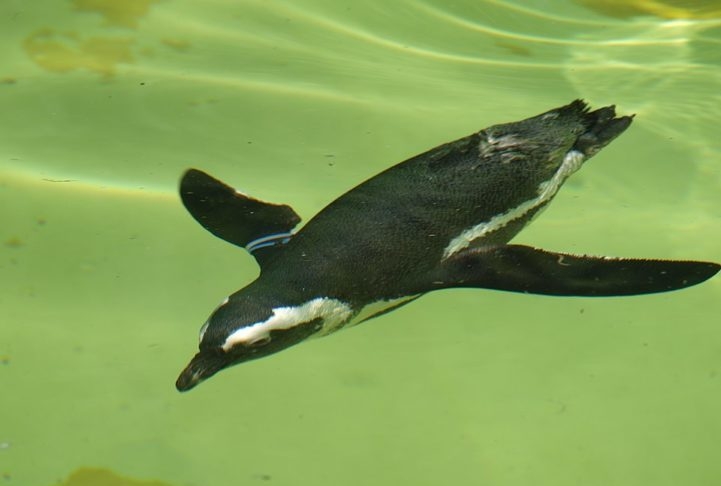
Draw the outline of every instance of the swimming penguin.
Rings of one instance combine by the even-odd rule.
[[[496,125],[435,148],[392,167],[347,192],[323,209],[297,233],[293,231],[301,219],[290,206],[263,202],[239,192],[199,170],[189,169],[180,180],[181,199],[192,216],[209,232],[252,253],[260,266],[260,277],[224,300],[201,328],[199,350],[179,376],[175,387],[185,392],[226,367],[273,354],[312,337],[321,337],[400,307],[433,290],[460,287],[471,287],[560,296],[621,296],[670,291],[698,284],[718,273],[721,266],[710,262],[631,259],[564,254],[507,243],[550,202],[566,179],[586,161],[628,128],[632,116],[617,117],[613,106],[591,111],[583,101],[577,100],[567,105],[519,122]]]

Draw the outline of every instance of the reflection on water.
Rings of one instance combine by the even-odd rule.
[[[591,8],[604,14],[620,18],[624,18],[647,15],[651,15],[666,19],[718,19],[721,15],[721,7],[717,0],[575,0],[580,4]]]
[[[588,93],[589,99],[610,99],[643,117],[644,125],[700,152],[688,162],[695,164],[718,164],[711,155],[721,153],[721,140],[714,135],[714,120],[721,118],[721,67],[718,62],[721,45],[721,18],[707,21],[670,20],[654,24],[622,25],[604,32],[602,36],[595,34],[584,36],[595,45],[578,46],[571,51],[564,72],[579,92]]]
[[[176,178],[190,166],[202,168],[265,200],[292,203],[305,220],[352,185],[413,154],[494,123],[520,119],[582,97],[595,107],[615,103],[620,114],[637,113],[631,129],[569,182],[555,203],[518,241],[562,251],[720,260],[721,144],[717,131],[721,105],[721,17],[717,1],[553,2],[538,0],[337,0],[215,0],[211,2],[80,0],[4,1],[9,12],[0,31],[0,206],[4,210],[0,234],[0,377],[3,393],[0,402],[0,473],[7,484],[71,484],[154,485],[134,478],[160,478],[159,484],[224,485],[269,483],[294,485],[487,484],[495,486],[601,484],[670,486],[680,476],[688,484],[712,484],[718,476],[718,327],[719,277],[689,291],[640,299],[562,300],[468,291],[443,292],[348,333],[226,374],[193,396],[178,397],[172,385],[178,368],[195,348],[197,331],[216,299],[250,281],[259,271],[250,257],[206,235],[184,211],[176,195]]]
[[[447,90],[440,99],[444,104],[479,92],[483,85],[521,96],[533,90],[555,90],[559,79],[546,75],[554,70],[563,74],[574,90],[592,103],[603,104],[609,100],[647,117],[647,126],[695,146],[719,140],[709,132],[719,114],[718,88],[721,78],[721,10],[715,2],[646,1],[628,2],[600,2],[581,0],[577,3],[624,20],[610,20],[537,9],[518,3],[490,2],[481,6],[464,3],[416,2],[406,5],[402,18],[392,5],[364,11],[323,6],[314,3],[274,2],[272,7],[251,1],[216,26],[195,18],[176,16],[171,7],[152,0],[117,2],[106,0],[74,0],[63,16],[48,17],[36,28],[29,28],[21,44],[30,62],[51,73],[92,72],[107,80],[120,73],[174,79],[181,71],[184,79],[241,91],[274,90],[291,94],[329,97],[346,102],[361,100],[403,106],[427,80],[441,75]],[[199,63],[198,52],[213,48],[217,61]],[[186,101],[196,106],[218,98],[206,95]],[[5,84],[14,84],[22,72],[5,72]],[[495,98],[482,100],[486,110],[500,110]],[[378,59],[386,58],[385,70],[377,71]],[[233,6],[218,4],[216,9],[232,12]],[[688,128],[678,132],[679,116]],[[158,29],[158,20],[173,27]],[[70,18],[79,28],[66,28]],[[394,85],[404,85],[407,89],[399,91]],[[153,26],[144,32],[144,22]]]

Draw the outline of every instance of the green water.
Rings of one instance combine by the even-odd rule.
[[[670,294],[616,299],[562,299],[477,290],[443,291],[354,329],[225,371],[186,395],[174,391],[174,380],[196,349],[198,329],[221,298],[252,280],[258,271],[252,257],[205,232],[186,214],[175,192],[183,169],[201,167],[258,198],[292,204],[305,220],[356,183],[409,156],[495,123],[525,118],[582,97],[595,106],[616,104],[621,114],[636,113],[634,125],[566,184],[550,208],[515,240],[559,251],[645,257],[721,260],[721,15],[715,2],[626,2],[638,7],[592,6],[592,2],[548,1],[380,0],[48,1],[1,0],[0,13],[0,485],[55,485],[80,468],[99,467],[134,480],[155,479],[169,485],[485,485],[498,486],[721,485],[721,356],[721,276],[692,289]]]

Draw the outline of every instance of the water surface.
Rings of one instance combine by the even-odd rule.
[[[175,192],[178,178],[187,167],[199,167],[260,198],[292,204],[305,220],[352,186],[402,159],[494,123],[521,119],[581,97],[595,106],[616,104],[620,114],[637,113],[633,126],[568,182],[550,208],[515,241],[559,251],[659,258],[721,259],[721,138],[721,16],[715,2],[555,2],[552,12],[544,1],[418,1],[230,0],[36,1],[5,0],[0,7],[0,204],[3,223],[0,229],[0,474],[7,485],[51,485],[97,467],[136,481],[154,479],[170,485],[439,485],[712,485],[721,483],[718,448],[721,437],[721,327],[718,320],[721,278],[678,293],[622,299],[562,299],[476,290],[442,291],[363,326],[221,373],[189,394],[178,395],[172,383],[196,348],[197,330],[220,299],[257,276],[253,258],[204,232],[183,210]]]

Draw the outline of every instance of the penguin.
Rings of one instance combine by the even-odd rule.
[[[180,196],[187,211],[210,233],[249,252],[260,266],[259,278],[223,300],[200,329],[199,350],[175,382],[178,391],[187,391],[227,367],[270,355],[314,337],[324,336],[401,307],[433,290],[466,287],[558,296],[626,296],[670,291],[698,284],[714,276],[721,266],[713,262],[634,259],[566,254],[508,242],[548,204],[568,177],[630,126],[634,116],[617,116],[613,105],[592,111],[583,100],[576,100],[567,105],[518,122],[495,125],[410,158],[369,179],[337,198],[296,232],[300,218],[290,206],[261,201],[240,192],[197,169],[189,169],[180,180]]]

